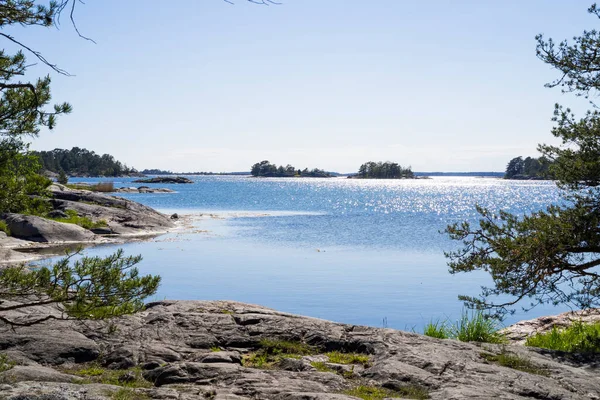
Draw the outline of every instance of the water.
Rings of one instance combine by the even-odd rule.
[[[489,284],[489,278],[480,272],[450,276],[443,253],[456,247],[441,231],[451,222],[476,219],[475,204],[518,213],[530,212],[560,201],[559,192],[553,183],[542,181],[507,181],[490,178],[442,177],[425,180],[375,180],[271,178],[267,179],[227,176],[191,177],[196,183],[189,185],[147,185],[170,188],[178,192],[169,194],[121,194],[126,197],[165,212],[208,214],[196,222],[193,231],[167,234],[149,242],[120,245],[129,254],[141,254],[145,257],[139,268],[144,273],[160,274],[163,280],[156,299],[229,299],[264,305],[285,311],[348,323],[419,330],[432,319],[457,319],[463,306],[457,299],[458,294],[477,294],[481,285]],[[526,314],[519,313],[507,319],[506,324],[522,319],[567,310],[563,308],[540,307]],[[87,250],[89,255],[103,255],[116,250],[112,245]],[[132,186],[130,178],[115,180],[115,186]],[[81,178],[73,181],[95,182],[101,179]]]

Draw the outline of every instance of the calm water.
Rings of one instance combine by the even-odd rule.
[[[150,242],[121,245],[128,254],[141,254],[145,257],[139,268],[145,273],[161,274],[163,282],[156,299],[230,299],[259,304],[290,312],[349,323],[419,330],[431,319],[457,318],[462,310],[457,294],[477,294],[480,286],[489,283],[487,276],[480,274],[449,275],[443,253],[457,245],[440,232],[450,222],[476,219],[474,204],[521,213],[535,210],[560,201],[559,193],[552,182],[526,182],[484,178],[447,177],[408,181],[329,179],[256,179],[245,177],[189,177],[196,182],[190,185],[148,185],[173,188],[178,193],[122,195],[165,212],[211,214],[198,220],[192,232],[167,234]],[[526,314],[519,313],[509,318],[506,323],[566,309],[540,308]],[[100,255],[115,251],[113,246],[89,249],[87,254]],[[131,179],[117,179],[115,186],[132,186]],[[100,179],[77,179],[89,182]]]

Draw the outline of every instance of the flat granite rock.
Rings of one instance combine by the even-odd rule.
[[[330,400],[357,399],[344,393],[360,384],[400,391],[408,386],[426,391],[430,399],[600,399],[600,369],[585,361],[566,359],[559,353],[510,344],[502,345],[480,344],[437,339],[401,331],[342,324],[280,312],[259,306],[227,301],[162,301],[148,304],[146,311],[111,321],[50,321],[35,327],[13,329],[0,325],[0,349],[51,368],[91,361],[110,369],[139,367],[144,377],[155,385],[151,388],[135,389],[136,393],[151,399],[251,399]],[[110,399],[114,386],[104,385],[105,391],[83,385],[66,382],[49,382],[41,389],[40,382],[18,374],[15,380],[0,387],[0,398],[16,400],[35,390],[48,396],[71,395],[75,399]],[[265,369],[251,368],[243,360],[250,352],[258,350],[265,339],[303,342],[318,349],[318,354],[297,357]],[[331,365],[330,371],[320,372],[311,363],[329,360],[323,353],[333,350],[364,353],[370,357],[368,365]],[[507,368],[490,361],[488,356],[506,351],[527,360],[538,368],[539,374]],[[39,340],[40,346],[30,346],[34,339]],[[77,354],[86,356],[78,360]]]

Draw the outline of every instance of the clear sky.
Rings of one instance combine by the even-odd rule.
[[[76,8],[76,19],[81,32],[97,41],[97,45],[77,37],[65,14],[60,30],[31,27],[6,30],[75,76],[52,75],[54,100],[71,102],[75,112],[61,119],[53,132],[42,132],[31,146],[36,149],[83,147],[101,154],[109,153],[130,166],[185,171],[243,171],[259,160],[351,173],[364,161],[395,161],[419,171],[502,171],[513,156],[536,155],[536,143],[553,141],[550,134],[553,106],[556,101],[583,111],[586,102],[543,85],[559,75],[536,58],[534,37],[538,32],[562,40],[598,26],[598,19],[586,13],[591,1],[571,0],[431,0],[426,2],[414,0],[284,0],[281,6],[258,6],[239,0],[233,6],[221,0],[120,0],[90,0]],[[32,71],[40,75],[52,72],[38,65]]]

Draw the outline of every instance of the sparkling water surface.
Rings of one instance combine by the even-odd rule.
[[[177,193],[137,194],[119,194],[167,213],[204,214],[189,230],[166,234],[151,241],[87,249],[87,255],[106,255],[121,246],[128,254],[142,254],[144,258],[139,267],[142,272],[162,275],[162,284],[154,299],[227,299],[259,304],[285,311],[347,323],[420,330],[431,319],[457,319],[463,307],[457,294],[478,294],[480,285],[490,284],[489,277],[481,273],[450,275],[443,253],[458,246],[441,232],[449,223],[466,220],[476,221],[475,204],[518,213],[530,212],[561,201],[560,192],[551,181],[506,181],[501,179],[466,177],[438,177],[415,180],[381,180],[268,178],[260,179],[241,176],[190,176],[195,183],[186,185],[150,184],[146,186],[171,188]],[[558,308],[538,307],[526,314],[519,312],[507,318],[506,325],[519,320],[567,310],[565,306]],[[116,178],[115,186],[138,186],[129,178]],[[108,180],[97,178],[79,178],[71,181],[95,182]]]

